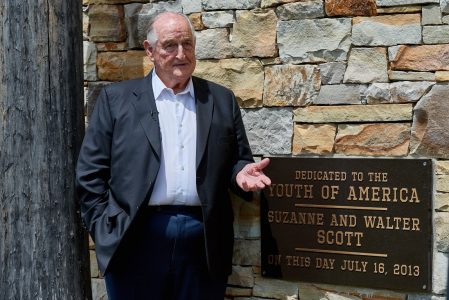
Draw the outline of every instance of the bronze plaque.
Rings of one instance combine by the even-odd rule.
[[[265,172],[272,180],[272,185],[263,190],[261,204],[261,232],[262,275],[266,276],[294,280],[420,292],[431,291],[432,229],[431,209],[432,189],[432,161],[427,159],[306,158],[285,158],[273,157]]]

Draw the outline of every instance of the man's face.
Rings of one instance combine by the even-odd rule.
[[[195,41],[189,26],[186,21],[182,16],[171,14],[167,14],[157,19],[153,26],[158,40],[153,46],[146,40],[144,44],[147,54],[154,64],[157,74],[166,86],[175,90],[183,89],[187,83],[195,68],[196,63],[195,54]]]

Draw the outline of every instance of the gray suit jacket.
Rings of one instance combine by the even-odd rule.
[[[153,94],[150,74],[146,78],[115,83],[107,86],[101,91],[90,120],[80,152],[77,167],[77,184],[83,221],[95,242],[98,264],[104,274],[114,262],[113,258],[120,244],[131,231],[141,208],[147,206],[160,165],[161,143],[158,115]],[[193,81],[196,99],[197,117],[197,147],[196,160],[197,168],[196,177],[197,189],[201,203],[205,227],[206,247],[209,270],[214,276],[228,276],[231,271],[233,244],[233,214],[228,192],[228,188],[247,198],[251,196],[238,188],[235,181],[236,175],[247,163],[254,162],[244,129],[239,107],[232,92],[224,87],[202,79],[194,77]]]

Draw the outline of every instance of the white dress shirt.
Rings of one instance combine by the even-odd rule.
[[[158,113],[162,142],[161,165],[149,203],[151,205],[200,205],[199,199],[196,187],[196,138],[197,134],[195,97],[192,80],[191,78],[185,89],[181,92],[175,95],[172,89],[166,87],[157,75],[156,72],[152,72],[152,84],[154,96]]]

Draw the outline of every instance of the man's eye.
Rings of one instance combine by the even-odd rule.
[[[190,42],[186,42],[182,44],[183,48],[186,50],[191,50],[193,48],[193,44]]]
[[[177,48],[178,46],[175,44],[169,44],[167,45],[166,45],[163,47],[165,51],[170,52],[174,52]]]

